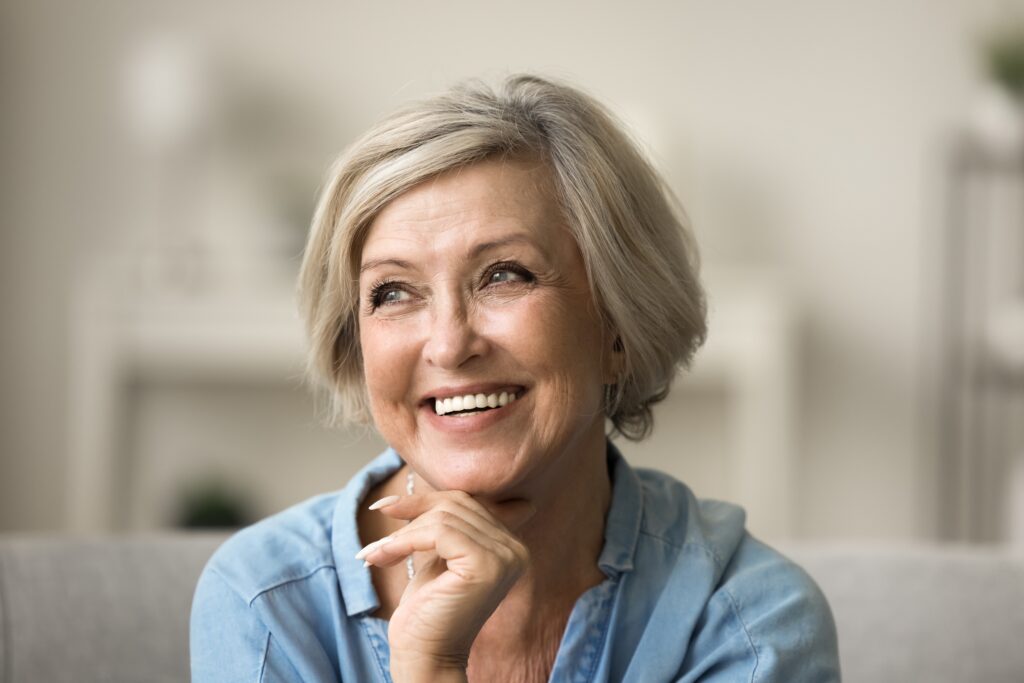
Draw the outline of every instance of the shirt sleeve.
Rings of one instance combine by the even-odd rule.
[[[302,683],[276,643],[272,633],[263,623],[254,609],[214,570],[207,568],[200,577],[193,600],[190,627],[190,650],[192,683]]]
[[[677,680],[681,683],[769,682],[826,683],[840,680],[837,637],[833,618],[826,600],[812,580],[801,572],[787,577],[764,577],[764,581],[743,584],[737,593],[726,587],[720,588],[709,603],[683,668],[685,674]]]

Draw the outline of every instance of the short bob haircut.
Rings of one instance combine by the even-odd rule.
[[[653,427],[652,405],[665,397],[680,367],[686,367],[706,336],[705,301],[698,277],[699,257],[683,213],[667,187],[605,107],[575,88],[530,75],[508,77],[496,90],[474,80],[393,114],[356,141],[332,166],[316,208],[300,274],[299,298],[310,341],[310,375],[331,390],[333,419],[366,424],[369,414],[358,331],[358,276],[363,243],[376,216],[389,202],[431,177],[492,157],[534,158],[549,164],[566,221],[580,248],[597,310],[617,336],[615,351],[623,354],[619,382],[606,388],[605,413],[615,431],[632,440],[642,440]]]

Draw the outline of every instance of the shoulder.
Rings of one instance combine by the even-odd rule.
[[[335,567],[332,546],[332,519],[340,493],[334,492],[312,498],[265,519],[236,533],[220,546],[206,565],[203,574],[214,574],[249,604],[262,593],[284,584],[306,578],[322,569]]]
[[[753,656],[752,680],[830,681],[839,679],[838,645],[835,623],[827,600],[813,579],[799,566],[778,552],[748,534],[743,535],[708,603],[706,616],[709,623],[731,624],[735,639],[743,643]]]
[[[818,586],[805,570],[772,548],[746,533],[726,569],[716,592],[724,594],[741,622],[753,638],[762,637],[784,626],[791,627],[783,632],[794,638],[803,638],[810,634],[826,635],[834,640],[835,625],[827,600]]]
[[[669,475],[656,470],[636,469],[636,474],[643,490],[643,514],[640,531],[643,535],[679,549],[687,548],[706,554],[713,563],[717,572],[722,573],[744,536],[746,515],[742,508],[733,504],[715,500],[699,500],[688,486]]]
[[[649,470],[636,470],[644,492],[644,516],[640,533],[674,551],[672,580],[685,580],[697,614],[691,631],[684,670],[694,671],[710,666],[726,668],[747,680],[838,681],[838,650],[835,626],[829,605],[819,587],[802,568],[746,531],[744,509],[726,502],[698,499],[686,485],[663,473]],[[692,593],[703,592],[700,600]]]

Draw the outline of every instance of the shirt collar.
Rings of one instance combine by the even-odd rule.
[[[612,485],[611,498],[605,524],[604,545],[598,560],[598,565],[605,574],[612,578],[623,572],[631,571],[634,567],[634,558],[641,525],[643,505],[643,490],[636,474],[610,439],[607,443],[607,461]]]
[[[349,616],[371,613],[379,608],[380,604],[369,571],[355,555],[363,545],[358,535],[357,518],[358,506],[363,503],[369,490],[401,468],[403,461],[395,451],[389,448],[357,473],[342,491],[334,511],[332,539],[332,549],[346,611]],[[612,578],[623,572],[631,571],[642,518],[643,492],[636,474],[613,444],[607,440],[606,454],[611,481],[611,498],[605,524],[604,545],[598,559],[598,565],[605,574]]]
[[[362,561],[355,559],[355,555],[362,547],[357,525],[357,512],[371,488],[401,468],[403,461],[393,449],[389,448],[358,472],[342,490],[334,512],[332,531],[332,547],[336,569],[347,614],[353,616],[376,611],[380,605],[378,597],[372,583],[371,574]]]

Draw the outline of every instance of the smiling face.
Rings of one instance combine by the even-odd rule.
[[[361,254],[359,322],[360,341],[371,412],[379,432],[431,486],[496,498],[527,495],[558,484],[584,466],[604,463],[603,385],[616,379],[611,339],[597,314],[580,253],[550,188],[554,187],[547,167],[537,162],[489,160],[427,180],[391,202],[372,223]],[[455,397],[474,396],[472,411],[464,410],[470,402]]]

